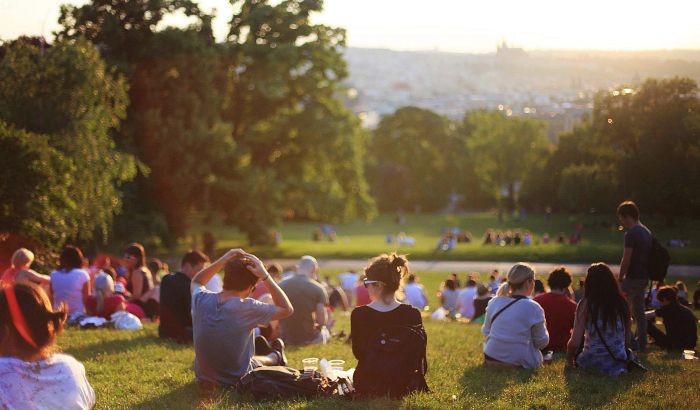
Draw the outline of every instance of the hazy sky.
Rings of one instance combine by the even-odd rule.
[[[485,52],[494,50],[496,43],[503,39],[527,49],[655,49],[700,48],[700,0],[665,0],[661,2],[649,0],[438,0],[325,0],[325,10],[314,21],[347,28],[349,46],[387,48],[403,50],[439,49],[445,51]],[[84,4],[86,0],[0,0],[0,39],[11,39],[21,34],[44,35],[51,39],[51,32],[56,30],[60,3]],[[227,0],[201,0],[200,3],[205,10],[217,9],[219,17],[215,22],[215,31],[219,40],[225,36],[232,9]],[[184,17],[170,18],[173,24],[186,25]]]

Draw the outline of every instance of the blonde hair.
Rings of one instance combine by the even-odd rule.
[[[534,279],[535,275],[535,269],[529,264],[520,262],[513,266],[508,273],[506,282],[501,285],[498,290],[496,296],[509,296],[512,292],[514,290],[520,289],[525,282],[530,279]]]
[[[13,267],[17,268],[22,267],[29,267],[33,262],[35,257],[33,253],[29,250],[25,248],[19,248],[13,253],[11,262]]]
[[[104,307],[105,295],[106,291],[114,292],[114,282],[111,276],[105,273],[101,273],[95,276],[95,284],[94,284],[96,300],[96,313],[101,313]]]

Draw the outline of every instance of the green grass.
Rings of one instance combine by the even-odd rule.
[[[244,236],[235,229],[221,225],[209,227],[197,223],[192,230],[190,238],[182,243],[179,250],[189,248],[193,235],[201,245],[201,232],[211,230],[218,239],[218,248],[246,247],[268,258],[295,258],[305,254],[326,258],[366,259],[379,253],[396,250],[410,254],[413,259],[422,260],[514,261],[519,260],[550,262],[575,262],[590,263],[596,261],[619,263],[622,252],[623,233],[614,228],[603,228],[601,222],[616,223],[614,215],[554,215],[548,219],[541,215],[531,215],[524,221],[517,221],[508,216],[500,225],[493,213],[485,212],[455,215],[407,215],[405,225],[400,226],[395,224],[391,215],[383,215],[371,222],[358,221],[336,225],[338,237],[335,242],[315,242],[311,240],[312,234],[319,224],[311,222],[287,222],[279,229],[284,239],[278,247],[248,247]],[[664,220],[651,218],[643,220],[663,243],[670,239],[691,239],[691,246],[670,249],[673,264],[700,264],[700,220],[677,220],[674,227],[666,227]],[[579,245],[538,244],[530,246],[485,246],[481,244],[482,235],[488,229],[532,231],[538,239],[546,232],[553,238],[559,232],[564,232],[567,237],[572,233],[579,222],[584,225],[583,240]],[[434,251],[440,236],[441,228],[457,226],[472,233],[475,241],[470,244],[458,244],[457,248],[448,252]],[[416,239],[416,245],[411,247],[385,244],[386,234],[397,234],[402,231]]]
[[[412,395],[400,401],[378,400],[349,402],[339,399],[319,399],[308,401],[289,401],[258,403],[247,397],[227,393],[212,399],[200,399],[195,388],[192,366],[194,355],[191,347],[160,341],[157,337],[157,326],[149,323],[143,330],[134,332],[105,329],[85,331],[69,329],[59,338],[59,344],[65,352],[74,356],[86,366],[88,378],[97,394],[97,408],[140,408],[185,409],[193,408],[318,409],[362,408],[377,409],[419,408],[434,409],[471,408],[566,408],[640,408],[697,408],[700,401],[700,363],[681,360],[679,354],[670,355],[654,349],[644,360],[651,371],[645,374],[635,374],[613,379],[566,368],[561,358],[536,371],[489,369],[482,366],[482,338],[479,325],[432,321],[425,318],[428,341],[428,360],[430,366],[427,379],[433,393]],[[328,359],[344,359],[349,367],[356,364],[349,345],[335,338],[329,345],[288,349],[288,356],[293,367],[301,367],[301,359],[305,357],[324,357]],[[432,306],[436,305],[435,290],[446,275],[434,272],[421,274],[421,279],[427,290]],[[335,330],[349,332],[349,316],[340,313]]]

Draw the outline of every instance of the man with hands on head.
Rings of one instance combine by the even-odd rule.
[[[232,249],[212,264],[195,274],[191,283],[193,329],[195,357],[194,369],[197,382],[206,387],[213,386],[236,386],[240,378],[255,368],[261,366],[286,365],[283,340],[275,339],[270,345],[263,337],[254,338],[254,331],[257,326],[291,316],[294,311],[289,299],[270,276],[262,262],[256,256],[239,249]],[[264,283],[273,299],[274,305],[262,303],[249,297],[259,280]],[[218,272],[224,269],[223,291],[214,293],[207,290],[205,284]]]

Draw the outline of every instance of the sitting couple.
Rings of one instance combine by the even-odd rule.
[[[191,287],[192,299],[193,337],[195,355],[194,369],[198,384],[206,390],[219,386],[229,387],[237,385],[241,377],[257,367],[263,366],[286,365],[283,342],[279,339],[273,340],[271,344],[262,337],[254,338],[254,332],[257,327],[268,323],[273,320],[281,320],[292,315],[294,310],[286,294],[270,276],[262,262],[255,256],[240,249],[232,249],[215,262],[196,273],[192,279]],[[266,285],[274,304],[265,304],[249,297],[258,282]],[[223,291],[218,294],[206,289],[205,284],[222,269],[224,270]]]

